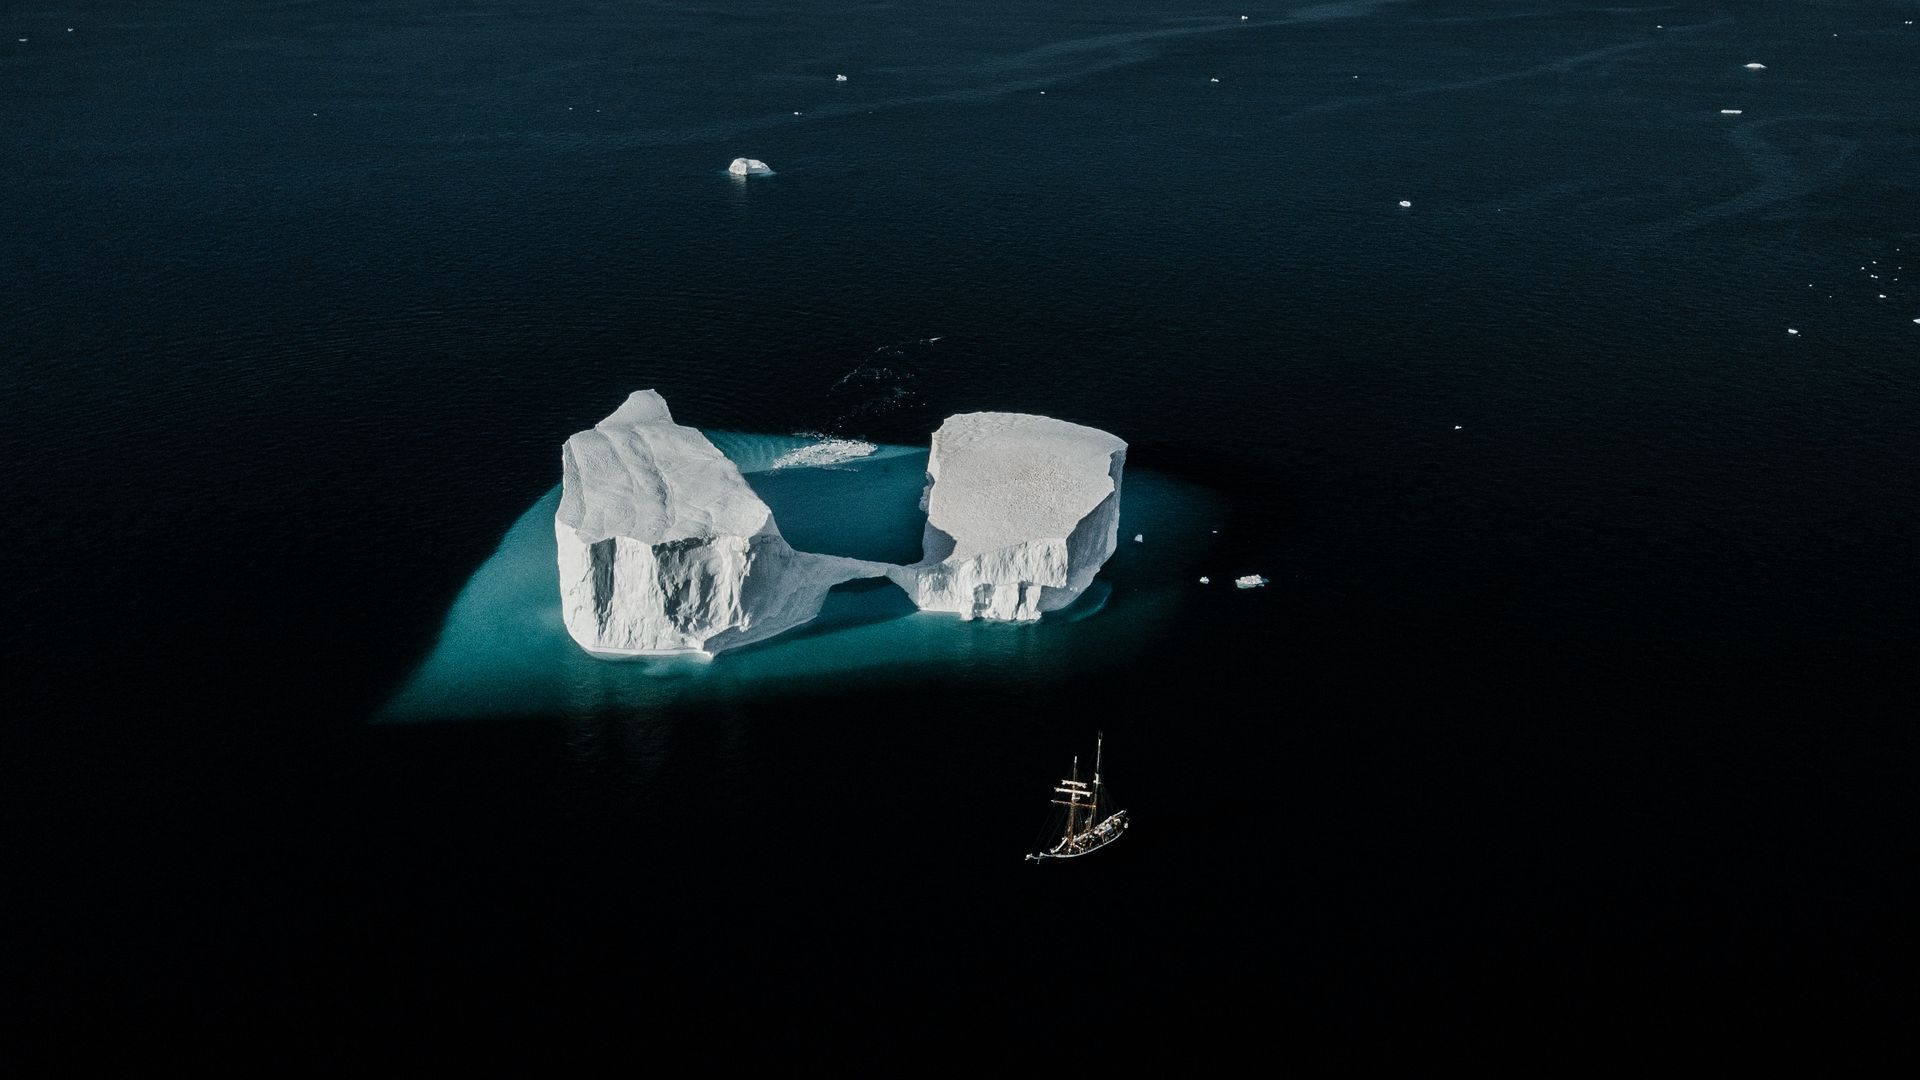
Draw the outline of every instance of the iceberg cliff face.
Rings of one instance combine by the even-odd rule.
[[[885,568],[859,560],[796,552],[782,538],[766,504],[749,488],[739,470],[700,431],[674,423],[659,393],[640,390],[594,428],[571,436],[563,451],[562,496],[555,518],[563,622],[572,638],[592,653],[609,656],[719,651],[767,638],[814,618],[832,585],[855,578],[880,576]]]
[[[966,618],[1027,621],[1070,604],[1081,595],[1116,548],[1120,484],[1128,444],[1107,432],[1046,417],[1026,414],[985,412],[951,416],[933,436],[924,503],[928,515],[920,563],[886,570],[922,610],[955,612]]]

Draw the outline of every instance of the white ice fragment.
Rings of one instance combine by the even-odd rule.
[[[1198,580],[1201,585],[1210,584],[1210,578],[1207,576],[1201,576]]]
[[[1401,208],[1411,208],[1412,204],[1409,200],[1403,200],[1398,201],[1398,206]]]
[[[712,654],[777,634],[815,618],[833,584],[885,573],[880,563],[793,551],[779,532],[769,507],[750,488],[737,467],[698,430],[675,423],[659,393],[639,390],[600,423],[569,438],[563,449],[562,495],[554,518],[562,620],[570,636],[592,654],[614,657],[680,653]]]
[[[1144,534],[1136,534],[1133,539],[1135,543],[1144,543]]]
[[[844,82],[848,81],[847,77],[843,74],[836,74],[835,79],[836,82]]]
[[[1750,62],[1743,66],[1749,70],[1765,70],[1766,65],[1758,62]]]
[[[733,160],[728,167],[729,174],[737,176],[760,175],[772,175],[773,171],[766,163],[757,159],[741,157]]]
[[[1721,109],[1720,113],[1724,115],[1742,115],[1742,110],[1738,109]]]
[[[1216,84],[1221,81],[1217,78],[1210,78],[1210,83]]]
[[[1029,621],[1073,603],[1116,548],[1120,488],[1127,443],[1106,432],[1040,415],[980,411],[949,417],[933,436],[923,503],[927,512],[920,562],[886,570],[922,610],[953,612],[967,619]]]
[[[1799,330],[1792,328],[1788,328],[1787,333],[1790,335],[1798,336],[1801,332]]]
[[[1249,589],[1263,587],[1269,584],[1269,579],[1256,573],[1236,578],[1235,586],[1241,589]]]
[[[1462,425],[1455,424],[1457,425],[1453,425],[1453,430],[1459,431],[1463,429]]]
[[[837,465],[869,456],[876,452],[877,445],[863,440],[827,437],[820,441],[788,451],[774,459],[768,469],[774,471],[796,467],[823,467]]]

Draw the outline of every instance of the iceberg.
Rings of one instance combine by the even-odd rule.
[[[1074,602],[1117,547],[1120,483],[1128,444],[1107,432],[1043,416],[997,412],[976,412],[949,417],[933,435],[923,505],[927,514],[920,562],[886,570],[921,610],[959,613],[963,619],[1030,621]]]
[[[749,486],[738,468],[700,431],[674,423],[664,399],[654,390],[638,391],[594,428],[574,434],[564,446],[561,497],[554,515],[562,620],[569,635],[591,654],[608,657],[717,652],[770,637],[815,618],[834,584],[883,575],[882,563],[795,551],[783,538],[766,503]]]
[[[757,159],[741,157],[733,160],[728,167],[728,172],[735,176],[764,175],[773,175],[773,170],[764,162]]]
[[[1235,579],[1235,585],[1241,589],[1249,589],[1263,587],[1270,583],[1268,578],[1257,574],[1252,574],[1239,577]]]

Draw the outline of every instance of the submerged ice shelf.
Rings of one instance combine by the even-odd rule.
[[[1135,469],[1126,474],[1127,498],[1118,526],[1156,536],[1156,544],[1118,553],[1078,601],[1036,623],[1014,625],[919,612],[899,588],[884,581],[850,581],[830,589],[816,619],[787,633],[716,657],[661,656],[610,664],[586,654],[567,634],[556,584],[558,486],[513,522],[496,549],[459,590],[429,653],[380,713],[388,720],[436,720],[650,708],[680,701],[767,698],[832,686],[851,676],[867,681],[919,681],[988,670],[1005,677],[1041,677],[1087,665],[1117,663],[1152,646],[1185,592],[1190,576],[1169,569],[1198,561],[1209,537],[1196,523],[1218,520],[1224,507],[1212,492],[1166,475]],[[919,506],[930,456],[926,448],[881,445],[868,455],[830,465],[773,467],[774,462],[818,444],[821,439],[705,431],[708,440],[736,465],[755,495],[771,508],[788,543],[801,550],[897,564],[917,560],[926,516]],[[1103,618],[1081,618],[1106,607]]]

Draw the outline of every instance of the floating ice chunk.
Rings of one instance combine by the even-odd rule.
[[[1216,84],[1221,81],[1217,78],[1210,78],[1210,83]]]
[[[1453,424],[1453,430],[1458,431],[1463,429],[1463,425]]]
[[[836,74],[835,79],[836,82],[844,83],[848,81],[847,77],[843,74]]]
[[[1210,578],[1207,576],[1202,576],[1197,579],[1201,585],[1210,584]]]
[[[1144,534],[1136,534],[1133,539],[1135,543],[1144,543]]]
[[[876,452],[877,445],[862,440],[827,437],[818,442],[786,452],[775,458],[769,467],[769,472],[796,467],[822,467],[836,465],[870,456]]]
[[[1249,589],[1263,587],[1269,584],[1269,579],[1256,573],[1236,578],[1235,583],[1236,587],[1242,589]]]
[[[1398,201],[1398,206],[1401,208],[1411,208],[1412,204],[1409,200],[1403,200]]]
[[[1749,70],[1766,70],[1766,65],[1758,62],[1750,62],[1743,66]]]
[[[736,176],[761,175],[772,175],[773,171],[765,162],[755,159],[741,157],[733,160],[728,167],[729,173]]]
[[[1739,109],[1721,109],[1720,113],[1724,115],[1741,115],[1743,111]]]
[[[1799,330],[1792,328],[1788,328],[1786,332],[1790,335],[1797,336],[1801,333]]]
[[[967,619],[1030,621],[1070,604],[1084,592],[1116,547],[1121,479],[1128,444],[1107,432],[1042,416],[981,411],[949,417],[933,435],[923,502],[927,511],[921,562],[886,570],[922,610],[954,612]]]

